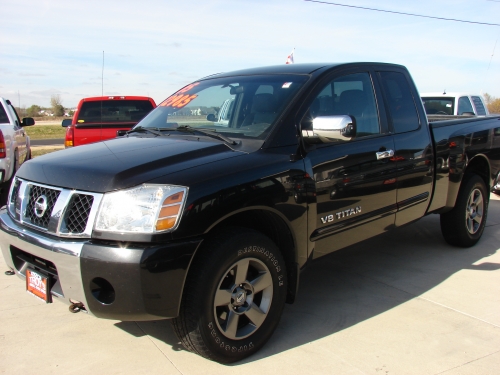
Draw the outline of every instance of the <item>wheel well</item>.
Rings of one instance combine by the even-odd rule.
[[[287,303],[293,303],[296,292],[298,280],[297,253],[297,247],[290,229],[283,219],[276,214],[265,210],[257,209],[238,213],[225,219],[219,223],[208,232],[205,236],[211,236],[228,227],[240,227],[252,229],[264,234],[272,240],[279,249],[285,261],[287,268],[288,287],[287,296]]]
[[[486,158],[481,156],[477,156],[472,159],[467,166],[464,172],[464,176],[463,180],[465,180],[467,175],[474,174],[480,176],[483,180],[489,192],[491,188],[490,173],[490,167],[489,163]]]

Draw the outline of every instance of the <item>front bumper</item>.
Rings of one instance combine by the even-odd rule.
[[[185,278],[192,257],[201,242],[201,238],[178,242],[147,244],[129,244],[117,242],[102,242],[90,240],[72,240],[45,235],[20,225],[3,209],[0,213],[0,248],[8,266],[13,269],[20,278],[25,279],[26,269],[30,267],[50,275],[51,283],[51,295],[68,304],[79,302],[83,304],[85,310],[96,317],[120,320],[151,320],[177,317]]]

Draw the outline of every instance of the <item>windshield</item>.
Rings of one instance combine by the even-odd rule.
[[[309,76],[302,75],[271,75],[269,76],[247,76],[209,79],[190,84],[165,100],[153,111],[136,126],[139,127],[154,128],[159,130],[183,127],[202,128],[224,134],[228,137],[258,139],[264,139],[273,124]]]
[[[425,110],[428,115],[431,114],[454,115],[454,98],[436,98],[424,97],[422,99],[424,106]]]

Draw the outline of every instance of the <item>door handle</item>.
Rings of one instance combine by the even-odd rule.
[[[394,156],[394,150],[386,150],[384,151],[376,152],[377,161],[378,160],[386,158],[389,158]]]

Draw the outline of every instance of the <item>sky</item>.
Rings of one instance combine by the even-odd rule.
[[[456,91],[500,97],[500,26],[493,26],[402,15],[301,0],[146,0],[138,1],[90,0],[3,0],[0,15],[0,95],[11,100],[18,107],[27,108],[34,104],[49,108],[51,96],[58,94],[64,108],[74,108],[82,97],[106,95],[148,95],[158,103],[188,83],[211,74],[254,67],[283,64],[294,48],[294,63],[375,61],[402,64],[408,68],[420,92],[439,91]],[[326,2],[398,12],[492,24],[500,24],[500,0],[323,0]]]

